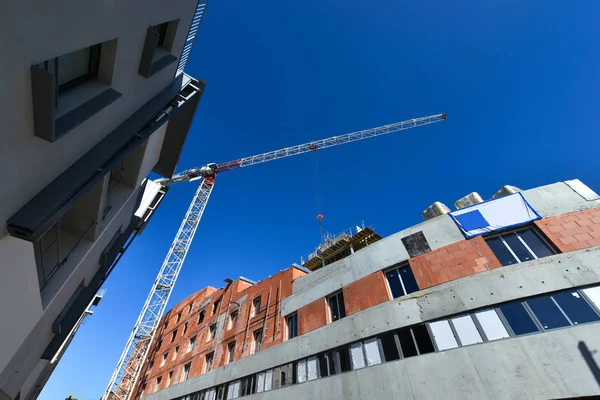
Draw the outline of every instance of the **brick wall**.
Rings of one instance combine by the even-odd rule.
[[[391,299],[387,287],[387,283],[382,271],[378,271],[358,280],[343,288],[345,306],[346,314],[349,315],[365,309],[387,301]]]
[[[483,238],[479,236],[472,239],[461,241],[432,251],[413,258],[409,259],[409,263],[418,285],[420,289],[424,289],[433,286],[488,270],[500,267],[501,265]]]
[[[325,298],[321,298],[301,308],[298,311],[298,334],[301,335],[316,329],[325,325],[328,323],[327,312],[327,307]]]
[[[600,246],[600,208],[574,212],[553,217],[545,218],[541,220],[535,221],[535,224],[554,245],[560,252],[567,252],[596,246]]]

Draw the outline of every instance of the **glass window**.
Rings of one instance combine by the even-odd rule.
[[[505,245],[500,237],[493,237],[495,238],[486,239],[486,241],[489,246],[494,254],[498,259],[500,261],[501,265],[505,266],[515,264],[519,262],[512,254]]]
[[[596,307],[598,309],[600,309],[600,286],[597,287],[589,288],[581,290],[583,291],[583,292],[588,298]]]
[[[387,333],[380,336],[381,343],[385,359],[385,361],[390,361],[399,359],[400,355],[396,344],[395,335],[391,333]]]
[[[214,357],[214,353],[209,353],[211,354],[206,355],[205,362],[205,372],[212,370],[212,366]]]
[[[273,382],[273,371],[272,369],[265,371],[265,385],[264,389],[265,391],[272,390]]]
[[[351,370],[351,362],[349,354],[349,347],[347,346],[342,346],[337,352],[337,353],[339,357],[340,368],[341,372],[346,372]]]
[[[527,300],[526,302],[529,306],[545,330],[546,329],[552,329],[570,325],[570,324],[564,315],[556,305],[550,296],[542,296]]]
[[[205,314],[205,310],[203,310],[199,313],[198,324],[201,324],[204,320]]]
[[[522,241],[521,241],[516,233],[511,233],[500,236],[505,240],[505,244],[511,249],[521,263],[522,262],[529,261],[535,259],[533,255],[524,245]]]
[[[213,315],[218,312],[220,301],[221,300],[217,300],[213,303],[213,307],[212,314]]]
[[[391,293],[394,298],[400,297],[405,295],[419,290],[414,277],[412,271],[409,266],[404,266],[390,270],[385,273]]]
[[[577,324],[598,321],[600,318],[598,315],[583,298],[577,291],[566,291],[552,295],[553,298],[567,315],[573,324]]]
[[[486,336],[489,341],[495,340],[503,338],[507,338],[510,336],[497,314],[495,310],[489,310],[475,313],[475,315],[484,332]]]
[[[216,331],[217,329],[216,324],[213,324],[209,329],[209,340],[211,340],[215,339],[216,335]]]
[[[259,314],[261,310],[261,297],[258,297],[253,300],[253,304],[254,314],[255,316]]]
[[[400,331],[399,330],[398,335],[402,351],[404,358],[415,356],[419,354],[416,347],[415,342],[411,333],[410,329],[404,329]]]
[[[307,358],[307,364],[306,362],[307,368],[307,378],[310,382],[310,380],[314,380],[318,378],[318,369],[317,365],[318,361],[316,356],[315,356]]]
[[[261,350],[262,345],[263,335],[262,329],[254,332],[253,350],[253,354]]]
[[[303,359],[298,361],[296,366],[297,370],[297,377],[298,383],[301,383],[306,382],[307,378],[306,365],[306,359]]]
[[[380,364],[382,363],[382,361],[379,349],[379,340],[376,338],[371,338],[364,341],[363,346],[364,344],[364,350],[366,358],[367,365],[370,366]]]
[[[189,350],[190,352],[194,350],[196,342],[196,336],[195,336],[191,338],[190,337]]]
[[[424,354],[431,353],[435,351],[432,340],[426,327],[426,325],[419,325],[412,328],[411,329],[418,347],[419,354]]]
[[[334,356],[333,352],[326,352],[328,353],[323,353],[318,356],[319,364],[319,369],[320,377],[325,377],[331,375],[337,374],[337,371],[334,360]]]
[[[191,368],[191,363],[185,364],[182,378],[182,381],[188,380],[190,372]]]
[[[344,293],[340,292],[333,295],[328,298],[328,302],[330,313],[330,317],[331,323],[345,317],[346,316],[345,309],[343,294]]]
[[[534,322],[521,303],[522,302],[512,302],[500,306],[499,308],[516,336],[539,331],[538,327]]]
[[[454,348],[458,347],[458,344],[450,326],[446,320],[430,323],[429,325],[433,335],[435,343],[440,351]]]
[[[172,332],[171,342],[173,342],[175,340],[177,333],[177,329]]]
[[[230,313],[230,317],[228,329],[232,329],[235,327],[238,315],[238,313],[237,311],[233,311]]]
[[[228,345],[228,358],[227,363],[234,361],[235,353],[235,342],[233,342]]]
[[[451,320],[454,327],[462,345],[467,345],[484,342],[470,315],[460,317],[454,318]]]
[[[538,258],[549,256],[554,254],[554,252],[541,238],[533,229],[526,229],[528,230],[518,232],[520,236],[537,257]]]
[[[293,314],[293,315],[286,318],[287,332],[286,330],[287,335],[287,339],[290,339],[296,337],[298,333],[297,332],[297,324],[298,326],[297,318],[297,314]]]
[[[159,35],[156,48],[157,47],[163,47],[168,25],[168,22],[162,24],[154,26],[154,30],[155,29]]]
[[[353,370],[364,368],[366,364],[365,363],[364,356],[362,348],[362,345],[359,341],[358,343],[354,343],[350,345],[350,353],[352,365]]]
[[[94,78],[97,74],[100,49],[100,45],[83,49],[61,56],[54,60],[50,60],[48,63],[54,63],[54,67],[57,78],[57,82],[59,89],[59,93],[63,93],[68,90],[90,79]]]

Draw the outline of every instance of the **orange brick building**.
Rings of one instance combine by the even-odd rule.
[[[578,181],[569,181],[521,192],[519,207],[510,206],[509,200],[495,199],[493,203],[510,222],[527,206],[529,218],[506,227],[495,226],[469,238],[479,225],[467,229],[455,215],[441,215],[355,250],[350,243],[361,235],[348,237],[348,249],[338,245],[341,256],[329,253],[330,263],[312,262],[313,272],[291,267],[257,283],[241,278],[220,289],[205,288],[182,301],[163,318],[134,396],[152,400],[226,400],[256,395],[263,399],[395,398],[401,395],[411,398],[520,398],[518,374],[504,373],[518,367],[527,381],[527,395],[533,398],[556,398],[600,394],[600,390],[583,359],[573,356],[572,337],[600,348],[600,310],[600,218],[600,197]],[[489,346],[490,357],[468,355],[474,345]],[[563,386],[551,390],[542,376],[552,376]],[[555,355],[552,361],[531,361],[544,358],[535,346]],[[562,362],[568,363],[574,375],[556,367]],[[453,373],[460,364],[459,374],[446,379],[431,378]],[[325,378],[333,380],[325,386],[311,382]],[[417,364],[408,362],[410,358],[427,354]],[[511,361],[497,354],[511,354]],[[322,388],[337,388],[334,394]]]

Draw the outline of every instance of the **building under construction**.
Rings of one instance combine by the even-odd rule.
[[[132,398],[154,400],[220,400],[247,397],[254,399],[314,399],[381,398],[432,399],[577,398],[600,395],[600,235],[600,197],[577,179],[523,191],[507,186],[487,202],[472,194],[457,202],[455,212],[438,203],[423,212],[426,221],[382,239],[370,228],[360,228],[327,241],[300,266],[293,266],[257,283],[245,278],[226,279],[224,288],[203,288],[178,304],[162,318]]]

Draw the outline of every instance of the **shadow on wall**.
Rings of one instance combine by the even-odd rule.
[[[578,344],[579,351],[581,352],[582,356],[587,364],[599,385],[600,387],[600,368],[593,358],[593,354],[598,351],[590,351],[585,342],[581,341]]]

